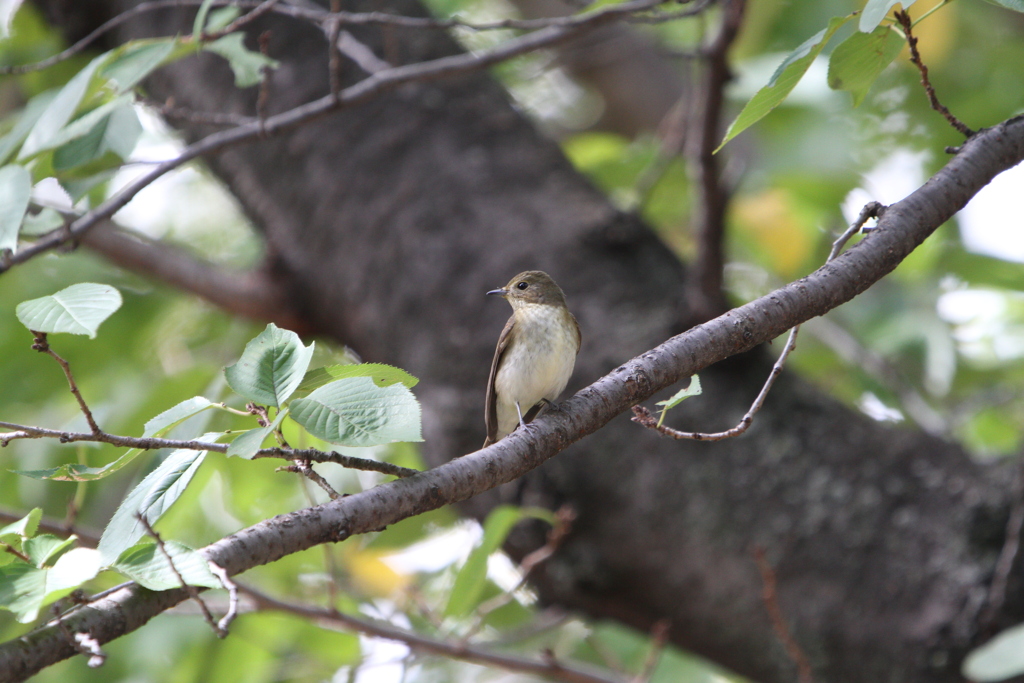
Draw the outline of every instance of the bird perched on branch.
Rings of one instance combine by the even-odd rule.
[[[563,391],[572,373],[581,342],[580,328],[575,318],[567,308],[564,293],[551,277],[542,271],[527,271],[516,275],[504,288],[488,291],[487,295],[501,295],[512,305],[513,313],[501,333],[491,366],[486,398],[485,421],[487,432],[485,447],[503,438],[519,426],[524,426],[536,416],[544,404],[551,404]]]

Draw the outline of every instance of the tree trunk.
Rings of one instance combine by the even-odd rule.
[[[568,502],[579,513],[570,538],[535,576],[543,600],[644,629],[668,618],[672,642],[763,683],[792,682],[796,670],[768,616],[755,552],[762,548],[776,575],[780,610],[820,681],[954,681],[965,650],[980,637],[977,618],[1003,537],[1010,489],[1005,472],[972,463],[960,448],[913,430],[879,425],[785,374],[746,436],[718,443],[672,442],[621,418],[561,454],[511,489],[469,502],[466,510],[479,517],[501,499],[552,508]],[[434,465],[478,448],[483,440],[484,385],[493,348],[509,308],[483,295],[523,269],[545,269],[561,284],[584,332],[572,391],[675,334],[686,318],[683,265],[638,218],[618,212],[515,110],[505,92],[485,74],[407,85],[279,137],[231,149],[208,161],[265,237],[270,263],[310,328],[349,344],[366,359],[402,366],[422,379],[416,391],[424,407],[424,457]],[[270,16],[251,26],[250,37],[271,28],[270,55],[282,61],[270,87],[270,114],[327,93],[326,45],[320,32],[294,21]],[[705,394],[676,410],[690,428],[711,431],[737,423],[768,373],[767,354],[758,351],[702,373]],[[220,58],[201,56],[164,69],[148,83],[151,94],[199,110],[255,114],[256,90],[238,91]],[[370,27],[344,27],[389,63],[409,63],[456,52],[459,47],[442,31]],[[109,0],[39,0],[71,35],[88,30],[132,3]],[[150,12],[118,29],[116,39],[190,31],[192,17]],[[997,623],[1019,621],[1024,605],[1018,561]],[[346,3],[349,9],[425,13],[409,0]],[[520,556],[542,542],[542,529],[522,528],[513,536],[509,550]],[[344,84],[366,76],[350,62],[343,61]],[[193,139],[210,130],[186,124],[184,134]]]

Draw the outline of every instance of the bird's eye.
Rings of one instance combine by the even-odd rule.
[[[516,286],[518,290],[523,290],[527,289],[529,285],[526,281],[520,281]]]

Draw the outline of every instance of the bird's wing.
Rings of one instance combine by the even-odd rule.
[[[501,358],[511,339],[514,320],[514,315],[507,322],[500,335],[491,365],[487,388],[485,406],[485,421],[487,437],[484,444],[485,447],[497,441],[498,420],[497,415],[497,400],[495,388],[495,382],[498,366]]]
[[[581,330],[578,322],[574,315],[570,313],[570,317],[573,323],[575,329],[577,344],[576,354],[578,355],[581,346],[582,338]]]

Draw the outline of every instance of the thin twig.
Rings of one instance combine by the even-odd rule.
[[[54,604],[53,609],[55,623],[61,632],[72,646],[80,653],[88,657],[87,664],[90,668],[98,668],[105,663],[106,655],[101,649],[98,640],[85,632],[72,633],[63,621],[59,608]]]
[[[643,665],[632,683],[647,683],[651,680],[665,646],[671,622],[667,619],[662,619],[654,623],[650,631],[650,642],[648,654]]]
[[[277,471],[281,471],[297,473],[301,474],[316,484],[327,493],[331,500],[335,500],[342,497],[323,477],[312,468],[309,461],[298,459],[294,465],[277,468]]]
[[[796,325],[790,331],[787,341],[759,393],[748,410],[736,426],[724,431],[714,433],[694,432],[686,432],[674,429],[659,423],[645,406],[637,405],[632,407],[635,416],[630,419],[638,424],[678,440],[718,441],[739,436],[749,429],[757,412],[761,409],[770,390],[776,380],[781,374],[788,356],[795,347],[797,335],[801,325]],[[887,207],[877,202],[869,202],[862,210],[857,220],[840,236],[834,242],[826,263],[834,259],[853,235],[862,230],[869,219],[881,217]]]
[[[396,66],[374,74],[341,91],[337,96],[330,94],[269,118],[262,125],[258,122],[214,133],[188,146],[176,157],[159,164],[127,185],[117,194],[75,220],[67,229],[59,229],[46,234],[11,256],[8,263],[0,266],[0,272],[60,246],[80,236],[127,204],[137,193],[163,175],[198,157],[267,135],[276,134],[319,118],[344,107],[361,103],[407,82],[424,81],[477,71],[524,54],[566,42],[588,31],[656,6],[661,0],[630,0],[581,16],[570,17],[563,23],[547,27],[508,41],[494,48],[474,54],[464,53],[412,64]]]
[[[85,442],[106,443],[117,446],[147,450],[168,449],[201,450],[225,453],[229,444],[210,443],[194,440],[178,440],[149,437],[133,437],[111,434],[104,432],[96,433],[72,432],[48,429],[0,421],[0,428],[14,429],[14,432],[0,433],[0,446],[5,446],[15,439],[56,438],[62,443]],[[276,447],[260,449],[253,457],[258,458],[272,457],[290,460],[297,458],[316,462],[335,463],[347,468],[376,472],[401,478],[420,474],[419,470],[399,466],[384,462],[344,455],[336,452],[325,453],[316,449],[291,449]]]
[[[806,655],[792,636],[784,619],[777,597],[777,582],[775,572],[768,561],[762,548],[758,547],[754,549],[755,559],[762,578],[763,588],[762,597],[770,618],[776,636],[784,648],[787,654],[797,667],[799,683],[813,683],[812,669]]]
[[[526,585],[531,574],[535,568],[551,557],[562,544],[568,535],[577,516],[575,511],[570,505],[564,504],[555,512],[556,522],[548,533],[545,544],[539,548],[526,555],[520,563],[521,578],[512,589],[502,593],[480,604],[475,611],[476,615],[475,621],[463,636],[463,640],[467,641],[480,630],[487,615],[508,604],[514,599],[514,595]]]
[[[223,639],[228,635],[227,631],[219,626],[209,609],[200,596],[196,587],[188,583],[176,567],[173,559],[160,536],[153,528],[144,514],[138,512],[135,517],[143,526],[148,534],[154,539],[159,550],[167,561],[172,571],[184,589],[192,600],[197,603],[206,621],[210,625],[217,637]]]
[[[71,392],[76,399],[81,410],[84,415],[93,435],[98,435],[103,433],[96,422],[91,411],[84,400],[77,386],[68,362],[55,352],[49,346],[46,332],[31,331],[35,338],[32,349],[49,355],[56,360],[61,367],[67,379]]]
[[[917,67],[921,75],[921,81],[926,91],[932,109],[943,115],[949,124],[966,138],[972,137],[975,133],[951,113],[948,108],[941,104],[929,79],[927,66],[923,62],[917,47],[918,39],[912,32],[912,23],[908,12],[897,10],[893,14],[902,27],[907,40],[911,55],[910,59]]]
[[[221,582],[224,587],[228,592],[229,597],[228,608],[224,616],[217,622],[217,628],[222,632],[227,633],[230,625],[238,615],[238,586],[232,580],[225,569],[210,560],[206,560],[210,570]]]
[[[72,535],[77,536],[80,546],[95,548],[101,535],[98,531],[76,527],[68,527],[65,522],[45,516],[40,519],[37,530],[66,538]],[[24,513],[10,508],[0,507],[0,524],[9,524],[20,520],[24,517]]]
[[[491,651],[481,647],[432,638],[400,629],[389,624],[356,617],[334,610],[281,601],[245,585],[239,585],[239,590],[253,599],[260,609],[282,611],[301,616],[331,626],[354,630],[367,635],[405,643],[412,649],[477,663],[490,665],[513,671],[536,675],[570,683],[623,683],[622,679],[609,676],[604,672],[579,664],[566,664],[558,660],[539,661]]]
[[[0,540],[0,549],[18,558],[24,562],[34,565],[35,564],[30,557],[18,550],[13,546]]]
[[[337,48],[341,22],[337,15],[340,11],[340,0],[331,0],[330,5],[332,15],[325,25],[328,43],[328,61],[330,93],[337,101],[341,88],[341,55]]]

